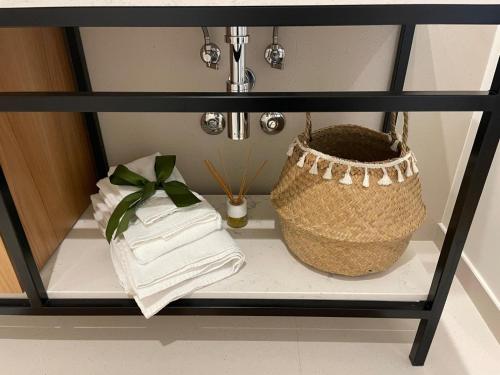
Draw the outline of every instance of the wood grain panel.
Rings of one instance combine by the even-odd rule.
[[[77,113],[0,113],[0,162],[5,174],[35,259],[39,269],[43,266],[77,219],[89,204],[89,195],[95,191],[95,170],[90,144],[82,115]],[[75,85],[64,37],[63,30],[56,28],[2,28],[0,32],[0,91],[74,91]]]
[[[11,263],[2,240],[0,236],[0,293],[21,293],[22,291]]]

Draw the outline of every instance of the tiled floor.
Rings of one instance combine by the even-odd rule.
[[[0,375],[42,374],[87,375],[94,374],[119,375],[134,374],[176,374],[203,375],[218,374],[255,375],[336,374],[363,375],[380,374],[499,375],[500,371],[500,346],[488,329],[459,282],[455,281],[426,365],[419,368],[410,367],[408,355],[416,328],[416,321],[396,320],[310,318],[187,317],[157,317],[147,320],[140,317],[0,317]],[[431,270],[435,254],[423,254],[422,259],[427,268]]]

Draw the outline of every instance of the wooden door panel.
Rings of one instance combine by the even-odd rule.
[[[0,293],[21,293],[22,291],[11,263],[1,238],[0,239]]]
[[[89,195],[95,191],[95,170],[90,142],[82,114],[77,113],[0,113],[0,161],[38,267],[42,267],[63,239],[74,223],[89,204]],[[0,91],[75,91],[75,83],[65,42],[63,30],[58,28],[1,28],[0,36]]]

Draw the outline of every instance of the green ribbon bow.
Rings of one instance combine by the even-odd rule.
[[[109,243],[113,237],[113,233],[115,238],[124,232],[128,227],[130,220],[134,216],[136,209],[154,194],[156,190],[164,190],[169,197],[177,207],[186,207],[201,202],[189,189],[184,183],[177,181],[164,182],[170,177],[175,165],[176,159],[175,155],[156,156],[154,168],[156,177],[155,182],[149,180],[130,170],[123,165],[118,165],[113,173],[110,177],[110,183],[117,185],[122,185],[135,186],[141,188],[136,192],[132,193],[123,198],[121,202],[117,205],[108,222],[106,230],[106,238]]]

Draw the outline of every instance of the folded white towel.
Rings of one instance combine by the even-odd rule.
[[[150,224],[178,210],[178,208],[163,190],[157,190],[152,197],[145,202],[136,212],[136,216],[145,224]],[[109,178],[104,178],[96,182],[101,194],[107,205],[114,209],[120,202],[123,198],[130,194],[139,190],[139,188],[134,186],[120,185],[115,185],[110,182]],[[155,154],[139,159],[129,163],[125,164],[126,167],[151,181],[156,181],[154,169],[155,158],[161,154],[156,153]],[[171,181],[176,180],[185,183],[185,180],[175,166],[171,175],[166,181]],[[116,167],[111,167],[108,174],[110,176],[114,171]],[[195,192],[194,194],[201,198]]]
[[[224,230],[218,230],[199,240],[179,248],[165,255],[146,265],[137,264],[131,250],[123,240],[113,240],[111,244],[111,254],[115,270],[121,283],[127,292],[133,295],[145,317],[149,318],[169,303],[194,291],[230,276],[238,271],[244,263],[244,256],[228,233]]]
[[[161,156],[161,154],[157,152],[148,156],[134,160],[134,161],[124,164],[127,168],[151,181],[156,181],[156,176],[154,168],[156,156]],[[169,181],[175,179],[184,182],[177,169],[174,167],[171,178],[166,180]],[[116,168],[116,166],[111,166],[108,172],[108,177],[111,176]]]
[[[191,222],[184,220],[185,225],[179,229],[176,217],[183,221],[183,211],[178,211],[168,217],[173,226],[169,226],[165,224],[165,219],[152,225],[155,232],[161,230],[156,227],[162,226],[166,229],[169,236],[164,235],[145,241],[139,246],[131,248],[136,260],[139,264],[146,264],[167,253],[179,247],[202,238],[211,233],[222,228],[222,220],[220,215],[212,208],[212,212],[204,217],[206,220]],[[94,210],[94,217],[101,227],[104,233],[108,221],[112,211],[105,203],[99,194],[93,194],[91,198]],[[139,232],[146,227],[138,220],[130,222],[128,230],[123,235],[133,228]],[[209,204],[205,201],[208,206]]]
[[[208,224],[220,228],[223,224],[219,213],[206,201],[202,201],[201,203],[178,210],[173,213],[154,223],[149,225],[145,225],[139,220],[135,221],[134,225],[130,225],[123,235],[128,244],[132,249],[136,249],[149,241],[161,238],[167,241],[173,240],[177,237],[182,236],[186,236],[190,233],[192,228],[201,225]]]

